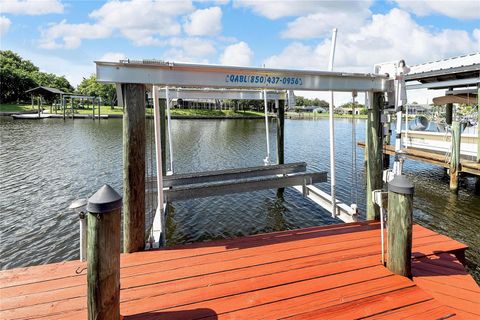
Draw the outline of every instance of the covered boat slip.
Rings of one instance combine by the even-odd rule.
[[[351,207],[338,202],[332,190],[332,196],[313,187],[311,184],[326,181],[326,173],[288,173],[283,154],[283,119],[284,101],[288,99],[286,91],[298,90],[364,92],[371,96],[369,101],[374,101],[372,95],[379,95],[393,90],[392,80],[385,75],[277,69],[186,64],[144,60],[145,61],[97,62],[97,80],[101,82],[116,83],[119,100],[124,101],[127,119],[139,117],[135,105],[142,102],[136,98],[142,95],[141,91],[151,90],[154,106],[156,172],[163,172],[161,179],[150,179],[156,182],[156,187],[149,190],[157,193],[157,208],[152,228],[146,227],[153,232],[154,244],[161,246],[165,238],[165,216],[168,201],[174,201],[234,193],[276,188],[294,187],[315,202],[342,220],[349,222],[357,220],[356,206]],[[164,122],[165,116],[158,102],[164,98],[168,115],[170,99],[184,99],[182,98],[237,99],[263,99],[266,105],[269,99],[275,101],[276,109],[280,110],[277,115],[277,168],[282,170],[268,176],[261,174],[265,171],[261,167],[254,168],[232,169],[239,170],[237,176],[231,176],[230,171],[201,173],[202,178],[216,176],[214,184],[210,177],[208,182],[203,182],[194,176],[186,186],[172,180],[183,179],[174,172],[170,130],[168,131],[170,167],[168,172],[165,168],[166,154],[165,127],[170,127]],[[271,166],[270,158],[269,137],[266,133],[267,155],[264,162],[267,166]],[[136,194],[141,197],[144,192],[140,187],[132,193],[127,182],[125,195]],[[127,131],[136,132],[139,125],[127,120]],[[136,206],[131,211],[140,211],[134,203],[125,199],[126,206]],[[138,149],[138,144],[126,147],[130,150]],[[134,88],[135,94],[126,88]],[[135,166],[127,165],[128,171]],[[134,176],[131,172],[123,176]],[[128,115],[131,108],[132,118]],[[171,185],[165,185],[169,180]],[[167,173],[174,173],[171,177]],[[267,113],[265,116],[268,125]],[[140,171],[133,174],[139,175]]]
[[[429,150],[420,149],[416,148],[408,148],[402,150],[402,155],[407,159],[415,160],[427,163],[445,168],[450,168],[450,162],[446,161],[446,157],[444,153],[436,152]],[[480,163],[477,162],[466,157],[461,158],[460,172],[468,173],[476,176],[480,176]],[[388,145],[384,145],[383,149],[383,153],[389,155],[395,155],[395,150],[394,146]],[[365,142],[358,142],[358,146],[364,148],[365,146]]]
[[[466,247],[462,244],[417,225],[413,229],[413,281],[393,274],[380,264],[379,222],[357,222],[352,223],[286,231],[231,239],[192,244],[121,255],[121,274],[120,309],[124,319],[324,319],[336,318],[401,319],[409,317],[419,319],[474,319],[480,317],[480,289],[458,260]],[[71,261],[56,264],[0,271],[1,319],[85,319],[87,311],[86,262]]]

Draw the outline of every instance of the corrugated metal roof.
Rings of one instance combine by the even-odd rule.
[[[446,59],[429,62],[417,65],[410,66],[410,70],[409,75],[441,70],[470,66],[475,65],[480,65],[480,52],[476,52],[478,53],[474,53],[462,56],[454,57]]]

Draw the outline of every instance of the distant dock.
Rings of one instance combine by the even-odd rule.
[[[402,154],[408,159],[414,160],[438,166],[445,168],[450,168],[450,163],[444,159],[446,159],[445,154],[440,153],[428,150],[424,150],[413,148],[406,148],[402,150]],[[480,163],[463,157],[460,160],[460,173],[467,173],[476,176],[480,176]],[[383,149],[383,153],[390,155],[395,155],[395,147],[391,145],[384,145],[382,149]],[[365,148],[365,142],[358,142],[358,146]]]

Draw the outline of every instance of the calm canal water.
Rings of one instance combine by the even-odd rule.
[[[122,193],[122,119],[112,119],[103,121],[47,119],[36,121],[13,120],[7,117],[0,117],[1,148],[0,153],[0,239],[1,243],[0,264],[2,269],[74,259],[78,259],[78,221],[76,215],[67,209],[73,199],[89,196],[105,183],[112,185],[118,192]],[[208,198],[175,203],[173,212],[168,221],[169,244],[183,243],[319,225],[337,223],[328,213],[305,199],[294,190],[287,189],[284,202],[276,200],[275,190]],[[177,173],[261,165],[265,154],[264,120],[172,120],[174,164]],[[480,197],[473,194],[474,179],[464,179],[458,197],[448,192],[448,179],[441,168],[407,160],[404,170],[415,184],[414,217],[416,222],[468,244],[467,260],[470,271],[479,281],[480,277]],[[286,162],[306,161],[309,171],[329,171],[328,140],[328,120],[286,120],[285,151]],[[336,119],[336,148],[338,197],[347,203],[357,202],[363,213],[365,209],[365,194],[363,164],[363,150],[357,148],[357,176],[353,179],[354,166],[352,160],[352,121],[348,119]],[[357,120],[357,140],[364,140],[365,120]],[[271,155],[275,155],[275,122],[270,123]],[[147,120],[148,145],[152,140],[152,121]],[[329,182],[317,185],[328,192]],[[147,167],[152,165],[147,151]]]

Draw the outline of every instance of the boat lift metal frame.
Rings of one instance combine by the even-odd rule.
[[[245,67],[175,63],[151,60],[134,61],[129,60],[117,62],[96,62],[97,81],[116,84],[118,89],[122,83],[143,84],[147,86],[163,86],[184,88],[200,88],[232,90],[246,89],[261,90],[289,90],[350,92],[354,91],[370,93],[377,92],[395,93],[393,80],[386,75],[359,73],[333,72]],[[333,201],[337,203],[336,199],[327,199],[329,195],[309,185],[310,190],[305,192],[303,187],[302,192],[312,200],[323,207],[328,203],[328,211],[331,210]],[[161,144],[159,122],[160,115],[158,107],[154,109],[157,171],[162,173]],[[160,232],[164,235],[164,192],[158,192],[158,208],[154,223],[160,223]],[[164,190],[163,178],[160,174],[157,183],[157,190]],[[152,90],[154,102],[160,98],[158,90]],[[341,210],[343,206],[338,204],[335,206]]]

